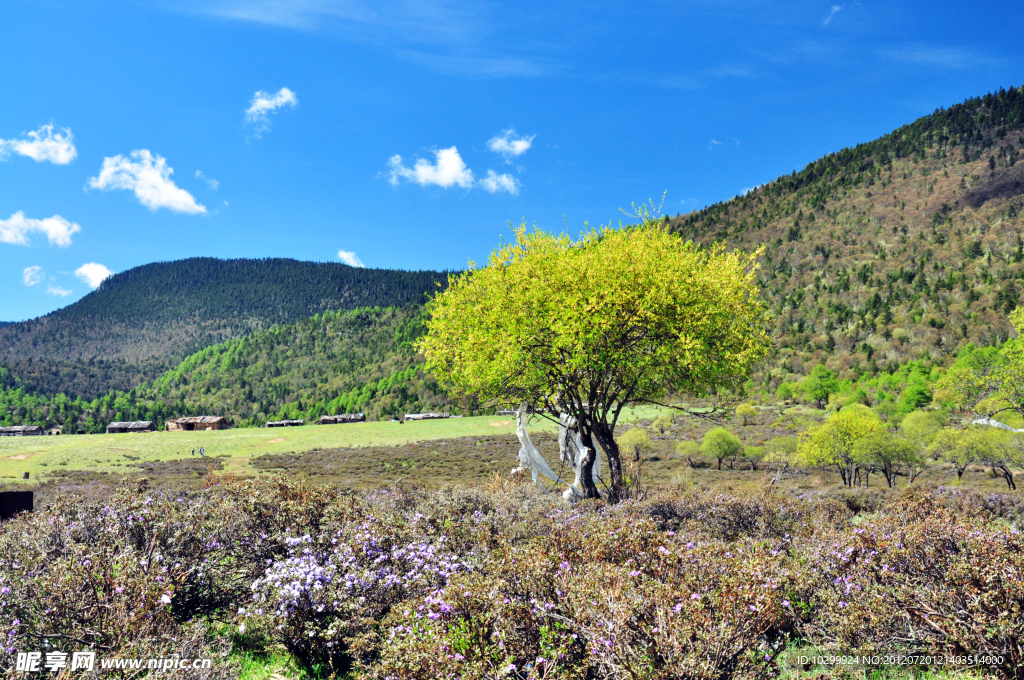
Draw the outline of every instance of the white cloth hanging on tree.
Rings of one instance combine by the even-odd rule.
[[[520,467],[513,470],[513,473],[530,470],[534,482],[537,483],[539,473],[556,482],[565,483],[550,467],[533,444],[526,430],[527,406],[523,401],[516,414],[517,428],[517,435],[521,444],[519,452]]]

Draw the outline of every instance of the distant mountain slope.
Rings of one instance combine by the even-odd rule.
[[[1019,304],[1024,290],[1024,165],[1021,161],[1024,124],[1024,93],[1013,87],[940,110],[875,141],[832,154],[735,199],[668,221],[675,232],[703,243],[720,242],[750,251],[763,245],[762,285],[777,320],[774,335],[780,351],[759,379],[775,385],[788,373],[805,374],[816,363],[826,363],[849,377],[915,359],[946,363],[968,341],[981,346],[1007,339],[1012,330],[1005,316]]]
[[[154,381],[127,391],[113,392],[91,401],[33,395],[12,384],[0,367],[0,425],[17,424],[63,425],[66,431],[102,432],[106,424],[114,420],[153,420],[162,425],[167,418],[184,415],[224,415],[237,425],[262,425],[267,419],[300,418],[312,421],[324,414],[364,412],[373,420],[396,414],[441,408],[444,402],[432,377],[424,373],[411,343],[424,332],[422,306],[386,309],[377,308],[319,314],[292,324],[280,325],[200,350]]]
[[[126,390],[165,371],[186,356],[208,346],[277,324],[293,323],[321,312],[373,306],[386,307],[421,304],[427,293],[446,283],[445,272],[362,269],[338,263],[302,262],[288,259],[234,260],[195,258],[172,262],[148,264],[111,276],[96,290],[74,304],[40,318],[0,328],[0,361],[31,391],[54,394],[61,391],[90,398],[114,389]]]

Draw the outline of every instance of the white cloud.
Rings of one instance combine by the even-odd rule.
[[[833,5],[830,12],[823,22],[823,25],[827,26],[831,21],[836,14],[845,7],[841,5]]]
[[[87,263],[75,270],[74,274],[93,289],[98,288],[102,281],[111,276],[114,273],[104,265],[96,263]]]
[[[24,269],[23,274],[24,284],[29,287],[37,285],[43,281],[45,277],[45,273],[41,266],[31,266]]]
[[[495,193],[506,190],[509,194],[518,195],[521,184],[518,179],[509,174],[504,174],[498,175],[492,170],[488,170],[487,176],[480,180],[480,184],[484,189],[490,193]]]
[[[536,135],[525,137],[514,138],[515,132],[514,128],[503,131],[501,136],[497,136],[490,139],[487,143],[487,147],[492,151],[500,154],[506,158],[517,157],[521,155],[531,148],[532,142]]]
[[[105,158],[99,176],[89,180],[89,186],[103,190],[120,189],[133,191],[140,202],[152,211],[162,207],[177,212],[193,214],[206,214],[206,208],[198,203],[190,193],[176,186],[170,178],[174,170],[167,166],[166,159],[145,149],[130,152],[131,160],[121,155]]]
[[[413,168],[406,167],[402,162],[402,158],[397,154],[389,159],[389,165],[391,169],[389,180],[392,185],[397,185],[402,178],[417,183],[422,186],[435,185],[447,188],[456,184],[464,188],[470,188],[475,182],[472,171],[467,168],[456,147],[449,148],[436,151],[436,164],[432,165],[429,161],[421,158],[417,160]]]
[[[27,133],[27,138],[6,140],[0,139],[0,160],[5,160],[12,153],[29,157],[37,162],[46,161],[60,165],[69,164],[77,155],[77,151],[73,143],[73,136],[69,128],[55,132],[53,123],[41,126],[38,130]]]
[[[23,211],[18,211],[7,220],[0,220],[0,243],[27,245],[28,241],[27,235],[31,232],[39,232],[45,234],[51,244],[65,247],[71,245],[71,236],[81,230],[80,226],[65,219],[58,215],[43,219],[25,218]]]
[[[245,113],[245,119],[246,123],[254,126],[254,136],[259,137],[271,128],[270,115],[286,105],[294,108],[297,104],[297,98],[294,92],[285,87],[280,89],[275,95],[262,91],[257,91]]]
[[[50,294],[59,296],[66,297],[72,294],[71,290],[64,289],[59,286],[52,286],[48,288],[47,293]]]
[[[708,144],[708,147],[709,151],[713,149],[714,146],[722,145],[722,142],[720,142],[715,139],[711,139]]]
[[[362,268],[366,266],[354,252],[339,250],[338,255],[339,259],[346,264],[355,267]]]
[[[195,176],[197,178],[205,180],[207,184],[209,189],[213,190],[217,190],[219,187],[219,181],[215,179],[206,177],[201,170],[197,170]]]

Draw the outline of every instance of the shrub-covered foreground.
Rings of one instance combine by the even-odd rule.
[[[1024,678],[1024,542],[1012,523],[992,512],[1002,506],[968,492],[905,495],[856,520],[844,504],[767,495],[743,498],[705,493],[660,493],[649,499],[609,506],[593,501],[569,509],[527,484],[496,491],[452,489],[431,492],[399,487],[359,494],[277,480],[245,480],[198,491],[154,491],[144,483],[125,485],[102,506],[62,498],[43,511],[20,516],[0,526],[0,665],[12,669],[16,652],[95,649],[101,657],[213,657],[211,670],[174,672],[175,677],[237,677],[240,655],[285,648],[300,666],[317,675],[373,679],[498,678],[699,678],[770,677],[780,673],[780,655],[797,643],[845,654],[923,653],[998,657],[983,673]]]

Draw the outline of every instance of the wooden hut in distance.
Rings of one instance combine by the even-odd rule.
[[[274,427],[286,427],[301,426],[304,424],[304,420],[300,419],[290,419],[292,420],[270,421],[266,422],[265,427],[269,428]]]
[[[5,436],[14,436],[18,437],[23,436],[40,436],[46,434],[42,427],[35,425],[22,425],[20,426],[16,426],[0,427],[0,437]]]
[[[166,421],[165,426],[165,431],[196,431],[228,429],[229,424],[226,418],[222,416],[196,416],[192,417],[184,417]]]
[[[318,422],[319,425],[332,424],[350,423],[359,422],[365,422],[366,420],[365,414],[361,413],[356,414],[350,414],[328,415],[321,416]]]
[[[132,421],[130,422],[112,422],[107,426],[106,431],[108,434],[115,433],[128,433],[149,432],[156,431],[156,427],[153,421]]]

